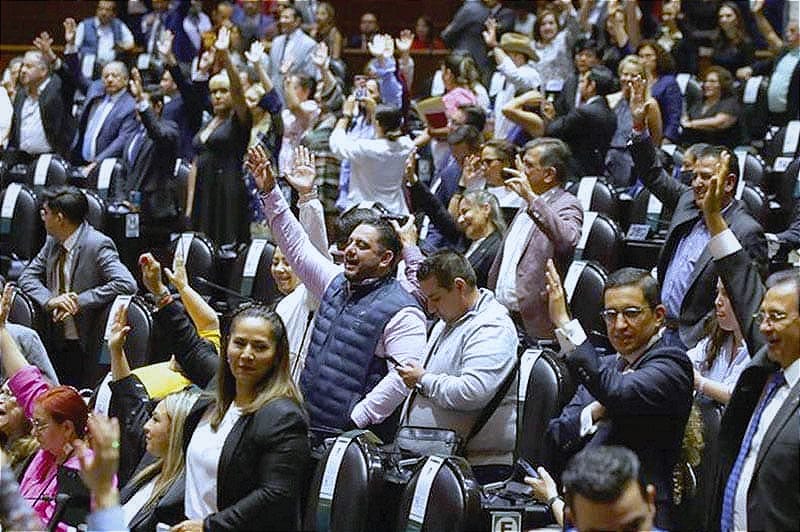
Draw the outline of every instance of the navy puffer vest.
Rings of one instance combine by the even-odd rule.
[[[363,286],[350,286],[343,274],[339,274],[326,289],[316,316],[304,369],[301,375],[300,384],[312,428],[343,429],[350,424],[350,414],[354,407],[388,373],[385,359],[374,356],[375,349],[389,320],[402,308],[417,305],[415,299],[391,276]]]

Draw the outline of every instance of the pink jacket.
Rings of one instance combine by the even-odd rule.
[[[48,451],[40,449],[34,456],[25,473],[20,483],[20,492],[23,498],[31,504],[34,510],[44,523],[43,528],[50,521],[56,506],[55,500],[58,490],[56,477],[57,469],[56,457]],[[36,366],[28,366],[13,375],[8,381],[9,387],[28,418],[32,418],[35,400],[40,395],[49,389],[50,385]],[[77,456],[73,455],[64,462],[63,466],[79,470],[80,466]],[[56,529],[65,532],[67,526],[61,525]]]

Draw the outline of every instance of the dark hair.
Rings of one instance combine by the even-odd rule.
[[[770,289],[778,285],[789,284],[794,287],[798,300],[798,312],[800,312],[800,268],[795,267],[791,269],[779,271],[772,274],[767,278],[766,287]]]
[[[517,146],[509,141],[501,139],[491,139],[483,144],[482,148],[491,148],[498,152],[504,161],[510,165],[514,164],[514,159],[517,153]]]
[[[456,278],[462,278],[470,288],[476,287],[477,280],[475,272],[472,266],[469,262],[461,253],[448,249],[443,249],[433,253],[422,262],[417,273],[417,279],[421,282],[434,275],[439,286],[446,290],[452,289]]]
[[[281,12],[287,10],[291,10],[294,14],[294,18],[302,21],[303,19],[301,11],[296,6],[292,5],[285,5],[281,10]]]
[[[344,212],[336,219],[334,224],[335,236],[335,244],[340,245],[345,243],[354,229],[363,223],[370,223],[379,219],[380,215],[374,210],[367,208],[351,208]]]
[[[72,223],[79,225],[83,222],[88,212],[88,201],[85,195],[78,188],[70,186],[60,186],[55,188],[45,189],[42,195],[42,205],[46,205],[48,209],[56,213],[61,213]]]
[[[316,81],[313,77],[303,74],[292,74],[297,80],[301,88],[306,89],[309,91],[310,98],[313,98],[315,93],[316,87]]]
[[[728,172],[729,174],[733,174],[736,178],[735,183],[737,183],[740,177],[739,172],[739,164],[738,157],[734,151],[727,147],[719,145],[702,144],[692,145],[693,150],[692,151],[698,161],[700,158],[712,157],[718,161],[726,151],[730,157]]]
[[[375,115],[375,121],[382,129],[386,137],[390,140],[396,140],[402,133],[400,129],[402,125],[402,110],[395,106],[384,104],[380,104],[376,106]]]
[[[671,73],[675,71],[675,62],[671,54],[668,52],[659,44],[654,40],[647,39],[640,42],[636,49],[637,56],[641,48],[649,47],[654,51],[656,58],[656,75],[660,76]]]
[[[730,71],[723,67],[718,65],[713,65],[707,69],[704,79],[711,73],[716,73],[718,77],[721,91],[720,94],[721,99],[729,97],[733,94],[733,77],[730,72]]]
[[[469,125],[474,127],[479,131],[483,131],[487,118],[485,110],[480,106],[468,104],[462,104],[456,107],[465,115],[464,125]]]
[[[452,72],[456,79],[456,84],[467,87],[471,89],[475,82],[479,80],[480,76],[474,58],[468,53],[461,51],[456,51],[447,55],[444,61],[444,66]]]
[[[646,301],[651,308],[654,308],[661,303],[659,289],[657,280],[646,270],[637,268],[627,267],[615,271],[609,275],[604,288],[604,294],[610,289],[629,286],[635,286],[640,288]]]
[[[587,75],[589,80],[595,82],[596,90],[596,95],[605,96],[615,91],[616,87],[616,80],[614,75],[610,69],[603,65],[596,65],[591,67]]]
[[[465,143],[471,147],[477,149],[480,145],[482,141],[482,136],[480,131],[473,126],[469,125],[462,125],[457,127],[447,135],[447,143],[452,146],[456,144]]]
[[[164,100],[164,91],[157,86],[156,87],[148,91],[148,95],[150,103],[154,106],[156,105],[163,106]]]
[[[558,14],[552,9],[548,7],[545,7],[538,12],[534,25],[533,30],[533,34],[535,41],[542,41],[541,37],[540,28],[545,16],[550,15],[554,17],[558,31],[561,31],[561,25]]]
[[[553,167],[556,171],[556,177],[559,183],[564,183],[567,179],[570,165],[571,153],[567,144],[559,139],[548,137],[542,137],[530,141],[523,146],[523,153],[536,148],[541,149],[539,164],[544,167]]]
[[[727,1],[720,5],[717,11],[717,25],[718,23],[719,11],[724,7],[728,7],[735,13],[736,19],[736,40],[729,39],[726,33],[721,28],[715,41],[715,44],[723,46],[728,43],[735,45],[738,45],[744,42],[751,41],[750,36],[746,28],[742,12],[735,2]]]
[[[574,456],[569,462],[562,476],[562,482],[565,492],[567,503],[574,513],[574,497],[579,495],[591,501],[605,503],[614,501],[621,495],[626,487],[632,481],[638,484],[642,496],[646,498],[646,488],[641,479],[641,469],[640,462],[636,454],[629,449],[619,446],[600,446],[586,448]]]
[[[217,428],[236,395],[236,383],[228,361],[228,345],[232,333],[240,320],[248,318],[262,319],[270,325],[271,340],[274,344],[275,354],[270,369],[257,385],[256,396],[248,405],[242,405],[244,413],[253,413],[270,401],[278,398],[285,397],[295,400],[298,404],[302,404],[302,398],[291,377],[289,369],[290,355],[288,337],[285,326],[279,315],[264,305],[242,305],[232,316],[229,328],[222,343],[217,375],[216,405],[211,420],[212,427]]]
[[[601,48],[595,39],[587,38],[580,38],[576,43],[573,48],[573,57],[581,52],[588,51],[594,54],[598,60],[602,58]]]
[[[431,46],[435,40],[436,36],[435,29],[431,18],[426,15],[420,15],[415,22],[415,27],[417,22],[422,21],[428,26],[429,30],[428,35],[428,40],[424,43]],[[416,31],[416,28],[413,29]]]
[[[378,242],[383,249],[391,251],[393,255],[392,265],[395,266],[400,260],[402,253],[402,244],[396,232],[390,223],[386,220],[377,217],[372,220],[367,220],[358,225],[367,225],[375,229],[378,233]]]

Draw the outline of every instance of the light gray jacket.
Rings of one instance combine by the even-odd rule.
[[[58,386],[59,382],[57,376],[44,346],[38,334],[35,330],[22,325],[7,322],[6,327],[11,336],[20,348],[23,356],[29,363],[39,368],[44,376],[54,384]],[[0,381],[4,381],[6,377],[0,365]]]
[[[463,438],[469,434],[483,409],[495,395],[505,379],[516,366],[518,342],[516,329],[505,307],[496,301],[491,290],[481,289],[477,304],[451,326],[440,320],[433,327],[427,345],[427,356],[424,373],[421,379],[422,391],[411,395],[404,406],[403,425],[409,425],[453,429]],[[467,459],[473,465],[512,465],[516,436],[516,399],[517,387],[515,379],[494,413],[483,428],[467,445]]]

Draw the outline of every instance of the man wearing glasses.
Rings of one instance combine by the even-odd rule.
[[[603,317],[606,323],[609,340],[618,354],[601,358],[592,345],[577,320],[570,320],[558,273],[552,261],[548,261],[546,275],[549,313],[567,363],[581,384],[575,395],[559,416],[549,423],[548,436],[566,460],[586,446],[621,445],[635,451],[641,461],[643,482],[656,488],[656,527],[663,529],[673,529],[676,521],[672,511],[672,471],[680,455],[682,440],[692,401],[693,377],[692,365],[683,349],[666,345],[661,336],[666,310],[661,303],[657,281],[645,270],[625,268],[612,273],[605,284]]]

